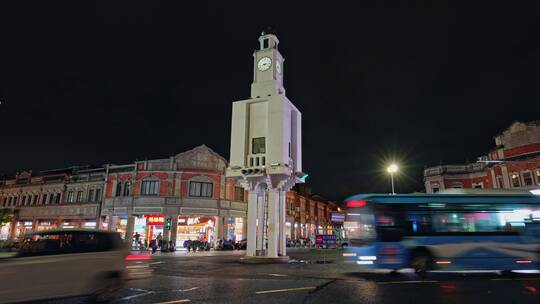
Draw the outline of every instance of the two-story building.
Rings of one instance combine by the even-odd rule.
[[[295,240],[302,238],[309,238],[320,233],[324,233],[331,234],[333,228],[340,224],[331,222],[332,213],[338,212],[337,204],[331,201],[325,199],[317,195],[312,195],[296,190],[292,190],[286,193],[286,235],[288,239]]]
[[[94,229],[98,227],[101,202],[103,197],[103,191],[105,180],[105,167],[92,168],[88,167],[74,167],[45,171],[38,175],[33,175],[31,170],[17,173],[15,177],[0,180],[0,207],[12,210],[15,216],[14,220],[7,225],[2,226],[0,233],[0,239],[14,238],[23,234],[28,230],[43,230],[57,228],[87,228]]]
[[[434,193],[451,188],[478,188],[501,189],[518,189],[527,190],[540,188],[540,121],[527,122],[529,123],[516,122],[495,137],[495,147],[489,151],[487,155],[480,157],[478,163],[453,165],[442,165],[430,167],[424,170],[424,178],[426,193]]]
[[[221,239],[242,240],[246,235],[247,204],[244,189],[235,184],[233,179],[225,177],[226,160],[206,146],[203,145],[168,158],[139,161],[129,164],[107,166],[106,190],[101,213],[109,230],[118,231],[124,236],[131,236],[137,233],[142,236],[142,240],[147,242],[161,234],[166,241],[171,240],[180,248],[185,240],[203,239],[212,242]]]

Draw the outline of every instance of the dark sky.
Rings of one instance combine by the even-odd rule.
[[[493,137],[515,120],[540,119],[540,11],[538,6],[526,6],[515,1],[485,2],[402,1],[394,3],[377,0],[354,6],[331,1],[322,6],[309,1],[295,6],[291,0],[280,4],[270,1],[258,6],[252,1],[233,7],[234,1],[178,1],[173,5],[149,1],[145,4],[105,2],[86,6],[49,1],[0,3],[0,173],[10,174],[23,169],[43,170],[73,165],[129,162],[138,159],[167,157],[204,143],[228,159],[229,151],[231,102],[249,97],[252,74],[252,54],[261,31],[271,24],[280,39],[280,50],[285,58],[285,83],[288,97],[303,112],[303,145],[304,171],[309,172],[308,185],[316,192],[336,200],[353,193],[390,192],[390,181],[383,168],[394,158],[402,167],[397,186],[399,192],[423,190],[422,171],[425,165],[473,161],[493,146]]]

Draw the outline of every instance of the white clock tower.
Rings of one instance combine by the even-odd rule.
[[[285,95],[285,90],[283,85],[284,59],[278,50],[279,39],[273,34],[262,33],[259,39],[259,49],[254,52],[254,78],[251,88],[251,99],[233,102],[230,159],[227,176],[236,177],[248,192],[248,222],[246,259],[262,258],[282,260],[286,259],[285,211],[285,201],[286,193],[295,184],[303,181],[301,154],[301,113]]]

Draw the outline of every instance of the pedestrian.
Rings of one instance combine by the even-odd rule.
[[[136,231],[134,235],[135,249],[138,250],[140,249],[140,234],[137,232]]]
[[[157,242],[157,246],[160,248],[162,247],[163,243],[162,237],[162,233],[160,232],[156,238]]]
[[[150,242],[150,246],[152,250],[152,254],[154,254],[156,252],[157,248],[157,244],[156,239],[152,239]]]
[[[189,253],[191,250],[192,241],[189,239],[185,241],[184,247],[186,247]]]

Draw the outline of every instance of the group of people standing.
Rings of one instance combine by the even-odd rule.
[[[141,239],[141,235],[137,232],[133,236],[133,249],[138,250],[144,249],[148,249],[152,251],[153,255],[158,249],[162,251],[166,249],[170,251],[174,251],[174,245],[172,241],[167,242],[163,240],[163,237],[161,232],[156,236],[149,241],[145,238],[144,245]]]

